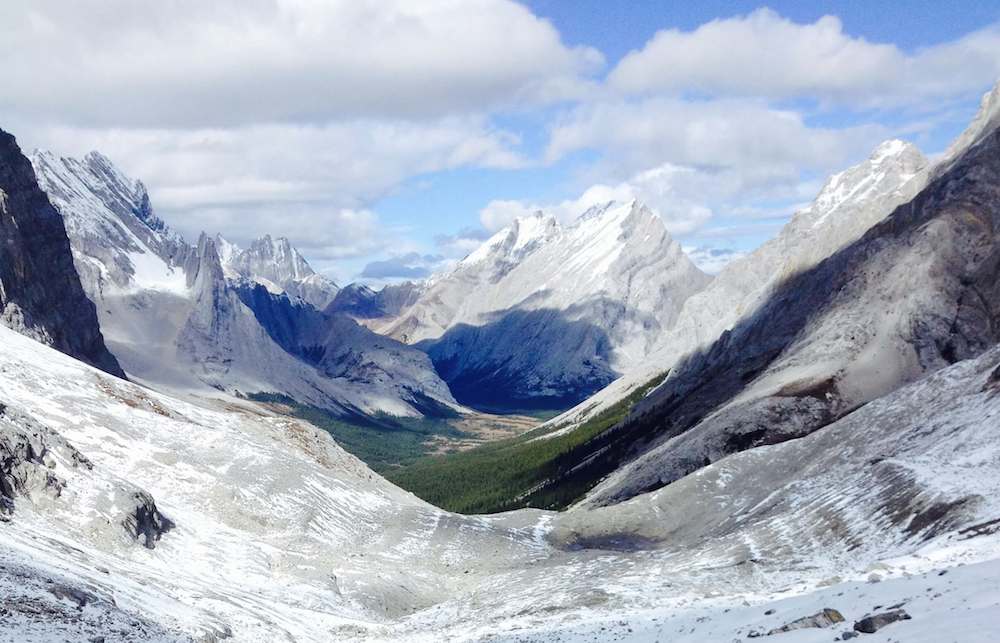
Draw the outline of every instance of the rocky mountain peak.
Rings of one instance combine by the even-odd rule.
[[[215,239],[202,232],[199,237],[195,253],[190,259],[186,271],[188,287],[200,292],[224,280],[224,272]]]
[[[996,85],[981,98],[979,110],[974,118],[966,129],[952,144],[948,149],[938,167],[938,173],[943,173],[958,156],[963,152],[977,143],[1000,126],[1000,80]]]
[[[286,237],[272,238],[268,233],[253,241],[245,250],[218,235],[215,244],[226,274],[231,278],[242,278],[257,282],[275,294],[286,293],[293,297],[299,297],[319,310],[326,309],[340,289],[333,281],[315,272],[306,260]]]
[[[867,203],[876,195],[893,193],[919,175],[923,175],[929,166],[929,162],[914,144],[897,139],[891,139],[879,144],[866,160],[842,172],[833,175],[829,178],[812,204],[795,215],[796,224],[808,223],[814,228],[819,228],[825,223],[833,212],[847,209],[859,204]]]
[[[464,271],[480,264],[507,266],[517,262],[559,234],[561,228],[554,216],[544,214],[541,210],[531,215],[517,218],[508,226],[500,230],[478,248],[463,259],[456,267],[456,271]]]

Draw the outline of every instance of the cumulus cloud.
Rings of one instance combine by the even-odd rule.
[[[446,258],[440,255],[429,255],[413,252],[402,255],[391,257],[387,259],[370,262],[365,266],[359,276],[361,279],[378,281],[382,282],[403,279],[421,279],[428,276],[442,265]]]
[[[777,99],[809,97],[832,102],[884,106],[977,92],[1000,77],[1000,25],[991,25],[951,42],[907,53],[892,44],[875,43],[845,33],[840,18],[828,15],[808,24],[795,23],[768,9],[760,9],[748,15],[711,21],[691,31],[672,29],[659,31],[644,47],[625,56],[608,76],[609,86],[626,93],[699,93],[717,96],[750,96]]]
[[[683,250],[688,256],[700,269],[708,274],[717,274],[726,266],[730,263],[747,255],[746,251],[739,250],[731,248],[726,248],[691,246],[683,246]]]
[[[231,0],[207,3],[200,0],[148,3],[113,0],[100,3],[3,3],[0,7],[0,56],[7,62],[0,108],[87,126],[138,127],[209,127],[267,122],[315,122],[362,116],[425,118],[577,97],[588,89],[587,75],[603,66],[602,54],[591,48],[566,46],[553,26],[510,0],[330,0]]]
[[[435,240],[435,245],[444,256],[450,259],[461,259],[480,246],[490,236],[490,232],[484,228],[466,227],[451,235],[436,235]]]
[[[633,171],[667,161],[681,165],[708,167],[737,167],[745,169],[748,183],[767,179],[772,174],[835,166],[869,148],[886,130],[876,125],[837,129],[808,126],[800,113],[770,107],[758,101],[729,99],[696,101],[668,98],[652,98],[635,101],[615,100],[582,105],[566,113],[552,128],[546,154],[548,160],[555,161],[577,150],[599,148],[619,166]]]

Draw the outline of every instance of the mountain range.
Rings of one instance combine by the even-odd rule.
[[[93,299],[107,342],[130,378],[182,394],[242,396],[261,394],[279,395],[346,416],[384,414],[418,416],[429,409],[449,409],[457,405],[424,353],[367,330],[344,316],[325,317],[315,306],[331,302],[339,290],[333,282],[313,272],[287,239],[264,237],[242,250],[221,238],[202,234],[197,244],[189,244],[154,214],[145,186],[121,173],[105,156],[93,152],[81,160],[61,157],[42,151],[31,156],[39,184],[62,215],[84,291]]]

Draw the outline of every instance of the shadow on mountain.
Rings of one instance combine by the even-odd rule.
[[[610,505],[665,486],[731,453],[806,436],[855,410],[859,406],[933,370],[977,356],[1000,338],[1000,134],[995,132],[973,148],[908,203],[902,205],[858,240],[810,269],[787,277],[755,312],[701,351],[693,352],[675,366],[667,380],[635,407],[626,419],[562,455],[554,462],[557,471],[545,486],[550,490],[574,489],[577,499],[604,478],[629,463],[637,464],[590,500],[594,505]],[[766,373],[782,386],[750,393],[747,389]]]
[[[408,354],[427,361],[423,354],[392,339],[377,334],[344,315],[321,312],[309,304],[297,299],[293,300],[285,294],[273,294],[262,285],[251,282],[242,282],[234,287],[242,303],[248,307],[271,338],[284,350],[317,369],[328,377],[361,382],[374,376],[373,371],[380,368],[390,369],[398,362],[391,362],[381,366],[366,355],[366,351],[391,353],[401,359]],[[453,408],[417,389],[401,385],[400,398],[419,413],[431,420],[453,419],[459,416]],[[334,414],[359,426],[394,430],[400,427],[402,420],[389,416],[375,416],[348,408]],[[392,372],[386,372],[385,377],[392,377]]]
[[[461,403],[484,411],[499,412],[521,410],[559,410],[573,407],[619,376],[610,366],[612,345],[606,331],[593,323],[572,319],[577,311],[572,309],[565,311],[550,309],[524,310],[517,309],[495,313],[486,324],[479,326],[460,324],[450,328],[440,339],[423,341],[416,346],[428,353],[439,375],[448,383],[453,395]]]

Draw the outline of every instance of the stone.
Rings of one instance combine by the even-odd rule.
[[[844,617],[838,610],[830,608],[826,608],[815,614],[797,619],[777,628],[770,630],[767,634],[768,636],[800,629],[813,628],[826,628],[838,623],[844,622]]]
[[[868,616],[854,623],[854,630],[863,633],[874,633],[886,626],[899,621],[908,620],[912,618],[905,610],[899,609]]]

